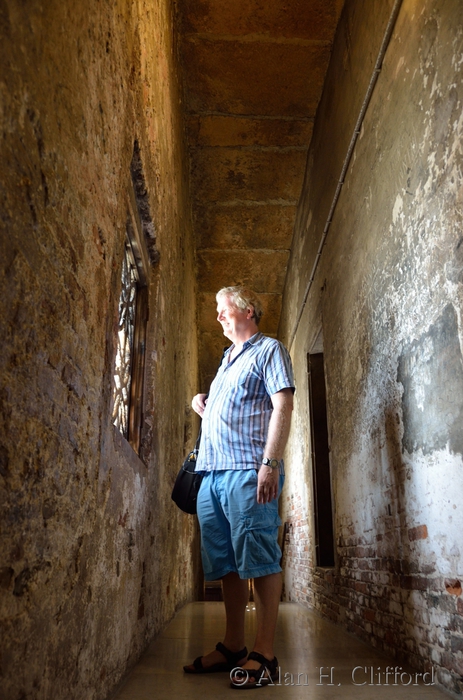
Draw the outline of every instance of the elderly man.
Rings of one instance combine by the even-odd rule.
[[[203,567],[206,580],[222,579],[226,618],[226,628],[223,642],[218,643],[215,650],[184,667],[186,673],[230,672],[231,686],[235,688],[262,687],[278,677],[278,664],[273,647],[281,589],[280,549],[277,540],[279,523],[278,498],[284,481],[282,457],[289,433],[293,401],[294,383],[290,356],[280,341],[265,336],[257,330],[263,308],[253,292],[240,287],[225,287],[217,293],[217,318],[232,345],[225,353],[220,367],[208,394],[197,394],[192,401],[193,409],[203,418],[201,443],[196,469],[205,472],[197,502],[198,517],[201,529]],[[244,641],[245,610],[248,600],[248,578],[254,578],[257,630],[253,649],[248,656]]]

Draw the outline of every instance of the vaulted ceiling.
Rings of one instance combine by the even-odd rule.
[[[207,379],[225,341],[215,316],[215,292],[224,285],[247,284],[261,294],[265,310],[261,328],[266,334],[275,335],[278,328],[282,295],[297,203],[300,194],[315,115],[321,95],[335,31],[344,0],[178,0],[180,45],[190,165],[194,223],[197,249],[201,362],[203,381]]]

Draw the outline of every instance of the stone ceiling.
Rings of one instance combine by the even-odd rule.
[[[261,327],[266,334],[277,334],[283,289],[297,203],[301,189],[314,119],[328,65],[334,33],[344,0],[177,0],[188,143],[190,156],[192,204],[197,248],[199,311],[200,364],[203,383],[207,381],[226,341],[216,320],[215,293],[222,285],[247,284],[261,294],[265,311]]]

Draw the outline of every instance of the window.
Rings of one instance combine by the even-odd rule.
[[[128,439],[128,419],[132,360],[136,302],[136,277],[129,250],[130,244],[126,240],[122,269],[121,293],[119,301],[119,318],[114,375],[113,404],[113,421],[123,435]]]
[[[329,567],[334,566],[334,541],[331,484],[328,435],[326,395],[323,356],[323,352],[308,353],[309,404],[310,410],[312,456],[315,528],[316,564],[321,567]],[[321,345],[318,340],[317,346]]]
[[[145,354],[147,310],[147,287],[141,283],[138,269],[134,261],[133,249],[129,237],[126,238],[122,269],[121,292],[119,300],[119,317],[113,390],[113,422],[138,454],[140,444],[143,397],[144,358]]]
[[[150,264],[156,259],[153,246],[154,242],[153,228],[149,213],[146,188],[144,184],[138,146],[136,142],[131,169],[132,178],[128,189],[127,220],[121,278],[121,288],[118,310],[119,317],[113,378],[113,397],[112,420],[114,424],[129,442],[137,453],[140,452],[143,417],[144,374],[146,339],[146,332],[148,317],[148,288]],[[149,246],[146,240],[149,232]]]

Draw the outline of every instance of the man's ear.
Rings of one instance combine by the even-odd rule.
[[[247,319],[252,319],[254,316],[255,311],[253,306],[249,306],[247,310]]]

